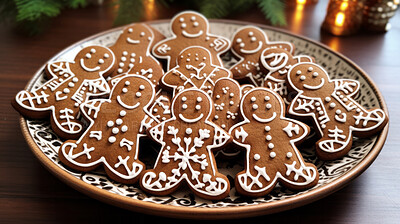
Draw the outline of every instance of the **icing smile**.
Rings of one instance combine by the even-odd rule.
[[[84,60],[82,57],[80,60],[80,64],[82,68],[89,72],[92,72],[100,70],[100,68],[101,67],[97,66],[94,68],[88,68],[86,65],[85,67]]]
[[[324,82],[324,78],[321,78],[321,83],[319,85],[315,86],[307,85],[308,84],[303,84],[303,87],[307,89],[314,90],[321,88],[324,84],[325,80]]]
[[[139,44],[140,42],[140,40],[135,40],[128,37],[127,40],[128,43],[135,44]]]
[[[263,123],[267,123],[275,119],[276,115],[276,112],[273,112],[273,114],[270,118],[266,118],[264,119],[257,116],[256,114],[252,114],[253,118],[257,121]]]
[[[133,109],[137,108],[140,104],[139,102],[132,106],[126,104],[122,101],[120,96],[117,96],[117,100],[120,105],[128,109]]]
[[[240,49],[241,52],[247,54],[252,54],[257,52],[260,51],[263,45],[262,41],[259,41],[258,47],[256,49],[250,50]]]
[[[180,119],[188,123],[193,123],[197,122],[203,118],[203,114],[204,113],[200,114],[201,115],[196,118],[192,119],[185,118],[182,114],[180,114],[178,115]]]
[[[200,30],[198,33],[192,34],[189,33],[184,30],[182,32],[183,36],[190,38],[195,38],[201,36],[203,34],[203,30]]]

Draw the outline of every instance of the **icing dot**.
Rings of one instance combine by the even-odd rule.
[[[267,135],[266,138],[267,141],[269,141],[273,138],[272,137],[271,135]]]
[[[192,129],[191,128],[187,128],[185,131],[186,134],[188,135],[192,134]]]
[[[276,157],[276,153],[275,152],[271,152],[270,155],[271,158],[275,158]]]
[[[129,80],[128,82],[127,80],[125,83],[126,86],[129,86],[130,84]]]
[[[317,111],[321,111],[322,108],[321,107],[317,107]]]
[[[286,155],[287,158],[290,158],[294,155],[290,152],[288,152]]]
[[[184,102],[188,99],[186,97],[182,97],[182,101]]]
[[[274,144],[273,143],[269,143],[268,146],[268,148],[273,149],[274,148]]]
[[[270,97],[269,96],[265,96],[264,100],[267,101],[271,100],[270,99]]]
[[[215,115],[214,118],[216,120],[220,117],[217,115]]]
[[[122,62],[126,61],[126,57],[121,57],[121,61],[124,61]]]
[[[254,42],[257,40],[256,37],[251,37],[251,41]]]
[[[120,68],[117,70],[118,73],[122,73],[123,71],[124,70]]]
[[[330,97],[326,97],[325,100],[326,102],[330,102],[331,100],[331,98]]]
[[[223,124],[220,126],[224,129],[227,127],[225,126],[227,125]]]
[[[110,57],[109,54],[105,53],[104,56],[104,58],[109,58]]]
[[[201,108],[201,106],[200,105],[196,105],[195,108],[196,110],[200,110]]]
[[[90,59],[91,58],[91,54],[89,53],[87,53],[86,56],[86,58]]]
[[[132,33],[133,31],[132,27],[131,29],[130,27],[128,30],[129,33]]]
[[[196,19],[195,15],[194,17],[193,15],[191,18],[191,21],[195,21]]]
[[[216,99],[219,99],[220,97],[220,95],[216,95]]]
[[[122,55],[123,54],[125,56],[129,55],[128,54],[128,52],[127,51],[123,51]]]
[[[303,81],[307,78],[303,75],[301,77],[300,75],[300,80]]]
[[[98,63],[101,64],[105,63],[104,62],[104,60],[103,59],[99,59]]]
[[[140,92],[136,92],[136,97],[141,97],[142,94]]]
[[[134,58],[130,58],[130,62],[133,63],[135,62],[135,59]]]
[[[340,109],[338,109],[338,111],[337,109],[335,113],[339,115],[340,114],[342,113]]]
[[[360,113],[358,112],[361,112],[361,110],[362,109],[358,108],[357,107],[356,112]]]
[[[321,104],[318,102],[315,103],[316,106],[320,106]]]
[[[124,67],[125,64],[122,62],[120,62],[119,65],[119,67]]]
[[[71,80],[76,83],[77,81],[78,83],[78,78],[76,77],[75,77]]]
[[[236,41],[237,43],[241,43],[242,41],[242,39],[241,38],[237,38]]]
[[[110,121],[107,122],[107,125],[108,127],[112,127],[114,124],[114,122],[110,120]]]
[[[121,125],[123,122],[123,120],[119,118],[116,120],[116,124],[119,125]]]
[[[183,109],[187,109],[188,105],[187,107],[187,104],[183,104],[182,107]]]
[[[137,55],[135,53],[131,53],[131,57],[135,57]]]
[[[125,110],[121,110],[120,112],[120,116],[125,116],[126,115],[126,111]]]
[[[251,102],[255,102],[256,101],[256,97],[252,96],[254,97],[251,97]]]
[[[69,85],[68,86],[72,88],[73,87],[76,85],[72,82],[71,82],[67,84]]]
[[[139,88],[140,90],[144,90],[145,88],[145,86],[144,85],[140,85]]]
[[[181,26],[181,28],[186,28],[186,23],[182,23]]]
[[[309,67],[308,70],[309,72],[313,71],[313,67]]]
[[[154,113],[157,113],[158,111],[157,107],[156,109],[155,107],[153,110]]]
[[[66,88],[62,91],[65,93],[69,93],[71,91],[67,88]]]
[[[267,105],[266,103],[266,109],[271,109],[272,107],[272,105],[268,103]]]
[[[121,131],[124,132],[126,132],[128,129],[129,128],[125,125],[121,127]]]
[[[327,125],[323,124],[321,126],[322,129],[326,128],[326,126]]]
[[[145,36],[145,34],[146,33],[142,32],[140,34],[141,37]]]
[[[317,77],[319,75],[318,72],[314,72],[313,75],[313,77]]]
[[[122,91],[123,93],[127,93],[128,91],[128,89],[127,88],[123,88]]]
[[[113,135],[114,134],[118,134],[119,133],[119,129],[116,127],[115,126],[112,130]]]
[[[239,46],[243,48],[245,45],[244,43],[240,43],[240,45]]]
[[[296,74],[299,75],[302,73],[301,70],[297,70]]]
[[[253,36],[254,34],[251,30],[248,34],[249,36]]]
[[[129,66],[129,68],[131,68],[135,65],[131,63],[127,66]]]
[[[202,98],[201,97],[197,97],[196,101],[197,99],[197,102],[202,102]]]
[[[79,104],[77,103],[74,104],[75,107],[79,107]]]
[[[232,101],[229,102],[230,105],[234,105],[234,102]]]
[[[111,135],[108,139],[109,143],[114,143],[116,141],[116,137],[112,136]]]
[[[178,20],[181,22],[185,21],[184,20],[184,18],[182,17]]]
[[[329,106],[332,108],[333,108],[337,105],[335,103],[331,103]]]
[[[317,112],[320,114],[318,115],[323,115],[325,113],[322,111]]]
[[[258,154],[255,154],[254,157],[255,160],[258,160],[262,157]]]
[[[90,51],[91,53],[95,53],[96,51],[93,47]]]
[[[230,93],[229,95],[230,97],[234,97],[234,93]]]
[[[265,126],[265,131],[269,132],[271,130],[270,126]]]
[[[258,105],[257,104],[253,104],[252,108],[255,110],[258,109]]]
[[[195,27],[199,26],[199,23],[198,22],[194,22],[193,25]]]

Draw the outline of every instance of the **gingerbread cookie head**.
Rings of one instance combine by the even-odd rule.
[[[208,23],[206,18],[202,15],[196,12],[189,11],[185,11],[176,15],[172,20],[171,25],[171,29],[173,33],[177,36],[182,36],[186,38],[196,38],[207,35],[208,29]]]
[[[234,35],[234,37],[232,43],[232,49],[236,54],[240,55],[244,55],[253,54],[257,52],[262,50],[264,46],[267,39],[267,38],[263,31],[258,29],[254,29],[256,28],[248,26],[241,29],[237,31]]]
[[[335,87],[334,83],[330,81],[329,77],[325,70],[319,66],[313,63],[300,63],[289,70],[288,81],[291,87],[298,92],[300,92],[305,96],[314,97],[318,97],[328,92],[332,93],[334,91]]]
[[[183,91],[175,97],[172,106],[172,114],[179,120],[186,123],[196,123],[201,121],[205,122],[204,121],[208,119],[212,113],[212,106],[211,101],[208,95],[204,92],[199,90],[200,91]]]
[[[145,78],[138,78],[134,79],[130,78],[126,78],[118,82],[117,82],[113,89],[112,96],[109,98],[113,101],[116,101],[118,104],[127,109],[133,110],[133,109],[146,107],[151,103],[154,96],[154,88],[151,83]],[[135,83],[132,83],[131,80],[135,80]]]
[[[204,48],[200,47],[189,47],[182,51],[177,59],[177,63],[180,67],[185,68],[188,70],[193,70],[200,69],[206,66],[211,64],[211,56],[209,51]]]
[[[107,74],[114,65],[115,61],[115,58],[113,53],[110,49],[99,46],[90,46],[81,50],[76,56],[74,60],[76,62],[70,64],[70,68],[73,73],[78,76],[85,76],[85,78],[94,78],[100,75]]]
[[[243,98],[241,105],[241,112],[243,116],[251,122],[267,123],[272,121],[276,118],[280,116],[282,112],[284,112],[278,96],[270,91],[267,91],[263,88],[255,88],[247,92],[247,93]]]
[[[154,37],[154,35],[151,29],[146,26],[148,25],[142,24],[134,24],[125,28],[122,34],[118,37],[122,40],[126,41],[125,44],[137,45],[141,44],[142,45],[147,46],[147,48],[143,48],[144,51],[150,49],[150,45]]]

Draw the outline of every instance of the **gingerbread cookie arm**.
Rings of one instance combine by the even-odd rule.
[[[345,96],[351,97],[358,93],[360,87],[360,83],[359,82],[355,80],[343,79],[336,79],[338,80],[334,80],[335,86],[335,91],[340,92],[340,94],[347,95]]]
[[[300,94],[294,98],[289,106],[289,114],[300,116],[313,116],[315,111],[316,111],[315,103],[318,102],[318,99],[314,99],[305,97]]]
[[[232,126],[230,130],[229,129],[229,134],[232,136],[233,140],[234,143],[242,147],[247,149],[250,146],[246,140],[247,136],[249,136],[249,133],[245,131],[244,127],[250,122],[246,121],[242,121],[242,122],[235,124],[237,125]]]
[[[282,118],[282,120],[286,120],[287,121],[287,125],[283,130],[293,143],[294,143],[298,142],[306,138],[310,132],[310,128],[305,124],[296,120],[287,118]]]
[[[71,63],[72,62],[60,61],[56,61],[58,62],[53,62],[49,63],[45,66],[45,70],[46,78],[49,79],[55,78],[59,78],[59,77],[64,79],[68,78],[73,75],[69,67],[69,63]]]
[[[87,120],[91,121],[96,119],[101,107],[102,103],[111,101],[104,99],[95,99],[93,100],[89,100],[86,102],[80,105],[80,110],[84,116]]]

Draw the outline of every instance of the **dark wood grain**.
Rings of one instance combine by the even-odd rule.
[[[18,34],[11,28],[4,25],[0,25],[0,223],[87,223],[91,222],[104,223],[141,223],[147,220],[154,221],[180,222],[176,220],[139,214],[102,203],[78,192],[63,183],[44,169],[30,151],[21,133],[18,122],[19,116],[10,105],[10,101],[15,94],[24,87],[36,70],[52,56],[67,46],[88,36],[112,28],[113,15],[107,7],[91,6],[84,9],[66,11],[53,21],[46,33],[36,37],[28,37]],[[390,131],[385,145],[381,153],[369,169],[343,189],[321,200],[299,208],[276,214],[248,219],[251,223],[284,223],[288,222],[303,223],[400,223],[400,121],[399,117],[400,101],[400,12],[392,20],[392,29],[386,34],[372,34],[362,33],[347,37],[336,37],[320,32],[320,26],[325,14],[327,1],[320,1],[317,5],[305,6],[301,13],[293,7],[287,9],[288,25],[285,29],[321,42],[340,52],[355,62],[369,74],[378,86],[384,96],[390,110]],[[253,9],[248,12],[231,16],[230,19],[266,24],[264,17],[258,10]],[[166,9],[159,9],[156,16],[147,15],[147,19],[156,19],[169,18],[182,8],[177,6]],[[244,220],[231,220],[232,223],[242,223]]]

